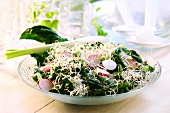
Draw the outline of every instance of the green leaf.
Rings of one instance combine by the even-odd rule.
[[[75,5],[71,7],[71,11],[83,10],[84,4],[80,2],[76,2],[78,3],[76,4]]]
[[[94,1],[95,0],[90,0],[90,3],[93,3]]]
[[[50,20],[43,20],[41,23],[41,25],[46,26],[50,28],[51,28],[51,24],[52,24]]]
[[[156,69],[155,68],[151,66],[144,62],[144,65],[141,65],[140,68],[141,70],[146,71],[152,72]]]
[[[112,55],[113,61],[114,59],[116,63],[119,64],[124,68],[125,66],[123,61],[119,54],[122,52],[124,52],[124,49],[120,47],[119,48],[118,47]]]
[[[151,66],[149,66],[149,71],[152,72],[156,69],[155,68]]]
[[[41,42],[47,44],[51,44],[57,42],[62,42],[67,41],[69,40],[65,38],[61,38],[55,31],[48,27],[39,25],[40,26],[35,26],[31,28],[29,28],[25,31],[22,34],[20,38],[21,39],[30,39],[35,40],[39,42]],[[31,54],[32,58],[33,56],[37,61],[37,65],[41,66],[45,64],[44,63],[48,55],[48,52],[46,51],[41,53]]]
[[[101,8],[99,6],[97,9],[96,7],[96,12],[98,12]]]
[[[35,74],[34,76],[31,76],[34,81],[37,82],[38,82],[38,78]]]
[[[92,21],[92,23],[94,26],[99,37],[100,36],[107,36],[108,33],[103,30],[103,26],[99,24],[97,23],[99,22],[97,22],[99,18],[98,17],[94,17]]]
[[[53,30],[48,27],[39,25],[37,26],[35,26],[31,28],[29,28],[25,31],[23,32],[20,38],[21,39],[30,39],[35,40],[39,42],[41,42],[47,44],[51,44],[57,42],[55,41],[62,42],[69,40],[65,38],[62,38]]]
[[[118,72],[122,72],[123,70],[122,65],[118,64],[117,66],[118,70]]]
[[[44,2],[41,3],[41,8],[39,9],[44,9],[46,7],[46,3]]]
[[[137,52],[133,50],[130,50],[131,57],[137,61],[137,62],[142,63],[143,62],[142,59],[138,53],[137,55]]]
[[[31,54],[31,57],[34,57],[37,61],[37,65],[40,66],[46,65],[44,63],[49,54],[47,53],[49,52],[40,52],[42,53]]]
[[[58,25],[58,20],[52,20],[54,21],[49,20],[45,20],[41,22],[41,25],[46,26],[52,29],[55,28],[53,29],[57,29]]]
[[[51,18],[58,13],[56,12],[48,12],[44,15],[48,18]]]
[[[108,33],[102,30],[103,27],[99,28],[98,28],[97,32],[98,30],[98,36],[107,36]]]
[[[58,22],[60,21],[56,20],[53,20],[51,24],[51,28],[57,29],[58,27]]]

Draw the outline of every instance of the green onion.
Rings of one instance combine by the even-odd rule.
[[[6,50],[5,54],[4,54],[6,59],[8,59],[21,56],[29,54],[37,53],[46,51],[51,47],[53,46],[51,45],[46,45],[44,46],[31,48],[27,49],[23,49],[21,51],[20,49],[16,50]]]
[[[4,55],[6,59],[14,58],[17,57],[30,54],[43,52],[48,50],[54,45],[52,44],[48,44],[43,46],[31,48],[25,49],[20,49],[16,50],[12,49],[6,50],[5,54]],[[105,42],[105,37],[99,36],[95,36],[91,37],[79,38],[75,40],[65,41],[67,42],[60,42],[59,44],[63,45],[64,46],[72,46],[76,43],[85,43],[100,42]]]

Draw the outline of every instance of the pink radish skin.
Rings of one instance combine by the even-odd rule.
[[[102,64],[105,69],[109,71],[111,71],[115,69],[117,65],[113,60],[105,60],[101,62],[103,63]]]
[[[62,56],[69,57],[73,54],[70,52],[63,52],[62,54],[64,55]]]
[[[98,68],[96,68],[96,69],[99,74],[99,75],[107,77],[109,77],[110,73],[108,71]]]
[[[127,59],[127,61],[128,61],[130,65],[135,67],[139,65],[138,64],[135,60],[131,59]]]
[[[46,65],[48,66],[41,67],[41,71],[43,72],[47,72],[50,71],[51,67],[52,66]]]
[[[47,91],[49,90],[54,86],[52,82],[48,79],[43,79],[41,80],[40,80],[38,85],[40,89]]]
[[[98,55],[90,55],[87,60],[92,63],[96,64],[100,64],[100,60]]]

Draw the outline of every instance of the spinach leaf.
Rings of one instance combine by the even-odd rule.
[[[22,33],[20,37],[20,39],[28,39],[35,40],[39,42],[47,44],[51,44],[57,42],[61,42],[68,41],[68,39],[66,38],[61,38],[55,31],[48,27],[39,25],[38,26],[34,26],[31,28],[29,28]],[[49,54],[48,55],[48,51],[44,51],[46,52],[31,54],[32,58],[33,56],[37,61],[37,65],[39,66],[43,66],[45,61]]]
[[[115,61],[117,65],[118,64],[119,65],[120,64],[122,68],[125,68],[126,67],[122,59],[119,54],[124,51],[123,48],[117,48],[114,53],[112,53],[111,59]],[[117,70],[117,69],[116,68],[116,70]]]
[[[142,63],[143,62],[142,59],[138,53],[137,55],[137,52],[133,50],[130,50],[130,54],[132,58],[136,60],[137,62]]]
[[[57,42],[61,42],[68,41],[68,39],[64,38],[62,38],[53,30],[48,27],[39,25],[37,26],[33,26],[32,28],[28,28],[27,30],[22,33],[20,39],[30,39],[35,40],[39,42],[41,42],[47,44],[51,44]]]
[[[45,64],[43,63],[47,60],[46,59],[49,55],[47,51],[44,52],[31,54],[31,57],[34,57],[37,61],[37,65],[40,66],[44,66]]]
[[[130,51],[126,48],[124,48],[120,47],[116,49],[115,52],[117,54],[121,54],[119,53],[124,52],[129,55]]]

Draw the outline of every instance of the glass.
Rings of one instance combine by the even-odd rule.
[[[64,1],[59,4],[59,13],[58,17],[59,19],[59,23],[58,30],[60,34],[66,37],[73,39],[73,38],[77,38],[81,37],[88,36],[90,31],[90,26],[92,15],[92,8],[89,2],[90,1],[73,0],[69,0],[71,1]]]
[[[152,10],[154,9],[155,8],[154,12],[152,11],[151,16],[149,16],[151,19],[151,26],[156,27],[155,34],[156,35],[161,37],[170,39],[170,31],[169,33],[170,27],[170,22],[169,17],[170,19],[170,14],[168,13],[170,10],[169,5],[170,1],[166,0],[162,1],[163,0],[148,0],[149,1],[151,2],[152,1],[154,2]],[[99,16],[99,23],[103,24],[105,29],[107,30],[111,30],[114,25],[119,26],[119,25],[123,25],[125,24],[115,4],[115,0],[102,0],[92,3],[97,6],[100,6],[103,11],[99,11],[100,15]],[[135,23],[140,25],[144,25],[146,16],[145,11],[146,3],[145,3],[147,0],[130,0],[126,0],[129,11],[134,20]],[[119,21],[115,23],[116,18],[119,20]],[[106,5],[107,3],[107,7]]]
[[[30,0],[24,1],[26,0],[20,0],[19,6],[20,8],[20,17],[21,25],[20,25],[22,29],[21,30],[22,32],[26,30],[28,28],[32,27],[36,25],[42,25],[47,26],[51,28],[52,23],[51,25],[51,23],[55,20],[59,20],[57,18],[58,11],[58,7],[57,6],[60,1],[61,0]],[[55,30],[58,28],[56,27],[54,30]]]
[[[117,21],[118,19],[116,10],[115,1],[111,0],[100,0],[102,1],[98,1],[93,3],[94,7],[97,7],[95,8],[99,7],[101,8],[98,13],[98,17],[99,17],[98,23],[102,24],[104,29],[109,29],[110,31],[112,27],[119,24],[122,20],[121,21],[119,17],[119,21]]]

